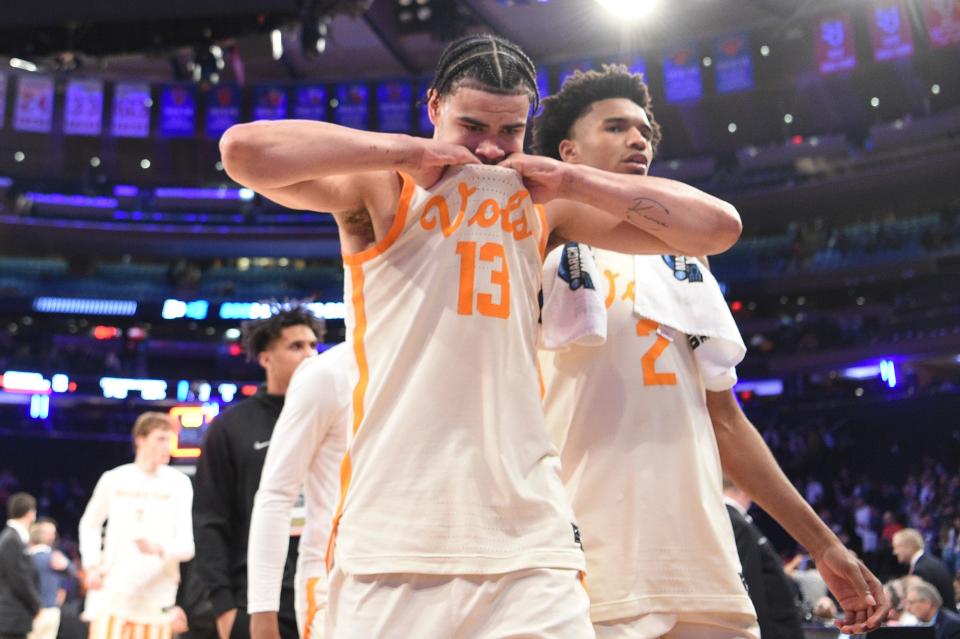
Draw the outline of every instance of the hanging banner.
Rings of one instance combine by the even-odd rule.
[[[922,0],[921,3],[932,48],[937,48],[960,44],[960,0]]]
[[[699,54],[695,45],[687,45],[669,49],[663,58],[664,89],[667,102],[674,103],[702,99],[703,88]]]
[[[212,88],[207,95],[207,108],[205,130],[208,137],[218,139],[227,129],[240,121],[241,101],[241,95],[238,87],[230,85],[223,85]]]
[[[334,111],[334,116],[336,123],[347,127],[365,130],[369,128],[369,108],[368,104],[369,90],[365,84],[359,83],[337,85],[336,91],[337,107]]]
[[[298,119],[315,120],[321,121],[326,119],[327,95],[326,87],[317,85],[319,86],[301,86],[296,88],[293,110],[293,117]]]
[[[722,94],[751,89],[754,87],[753,70],[748,38],[746,34],[741,33],[721,37],[716,40],[714,57],[716,90],[718,94]]]
[[[258,86],[255,90],[255,98],[253,112],[253,120],[270,120],[283,119],[287,117],[287,96],[285,87],[275,86]]]
[[[405,133],[411,130],[412,100],[412,84],[405,81],[386,81],[378,84],[377,89],[378,112],[379,130],[383,132]]]
[[[160,132],[162,137],[192,137],[195,133],[195,123],[196,109],[193,88],[185,85],[171,85],[161,88],[160,109]]]
[[[855,69],[857,62],[852,26],[849,14],[844,12],[819,17],[815,24],[818,67],[821,74],[828,74]]]
[[[102,133],[103,97],[103,82],[99,80],[88,80],[71,80],[67,83],[64,114],[64,133],[68,135],[75,135],[98,136]]]
[[[51,131],[53,116],[54,88],[53,77],[36,75],[19,75],[18,80],[18,85],[13,128],[19,131],[46,133]]]
[[[869,26],[873,45],[875,60],[880,62],[895,59],[912,56],[914,52],[913,42],[909,19],[901,0],[878,0],[877,4],[868,11]]]
[[[145,83],[117,83],[114,88],[114,99],[112,125],[112,134],[117,137],[128,137],[141,138],[149,136],[150,130],[150,115],[152,104],[150,96],[150,86]]]

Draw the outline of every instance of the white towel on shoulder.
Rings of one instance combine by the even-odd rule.
[[[645,255],[635,257],[635,314],[686,334],[698,363],[705,387],[709,390],[720,391],[730,389],[737,381],[735,368],[745,356],[746,348],[735,321],[721,292],[719,284],[711,272],[696,257]]]
[[[600,277],[595,261],[589,247],[575,243],[566,243],[550,252],[544,260],[540,340],[539,348],[550,350],[563,350],[573,345],[598,346],[605,343],[607,332],[607,315],[604,300],[596,287]]]

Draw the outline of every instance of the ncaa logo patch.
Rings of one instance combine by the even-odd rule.
[[[577,290],[582,287],[588,289],[595,290],[595,286],[589,273],[584,270],[580,245],[572,242],[564,244],[562,256],[560,260],[558,275],[563,281],[567,282],[571,290]]]
[[[688,261],[689,257],[681,256],[664,255],[662,258],[664,262],[673,272],[674,278],[680,281],[686,281],[692,283],[699,282],[703,282],[703,276],[698,265],[692,261]]]

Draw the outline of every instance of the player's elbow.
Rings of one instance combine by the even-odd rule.
[[[718,199],[715,205],[713,231],[710,236],[708,245],[702,253],[706,255],[713,255],[728,251],[738,240],[742,232],[742,221],[736,208],[732,204]]]
[[[231,179],[238,183],[255,189],[259,168],[261,177],[264,173],[264,168],[270,166],[265,160],[265,155],[268,143],[264,123],[253,122],[234,125],[223,134],[219,142],[219,149],[224,170]]]

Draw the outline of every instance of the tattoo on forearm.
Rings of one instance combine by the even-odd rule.
[[[628,221],[638,226],[646,226],[655,225],[661,228],[666,228],[670,225],[662,218],[671,214],[665,206],[658,202],[649,198],[640,197],[635,199],[633,203],[626,211],[626,216]]]

